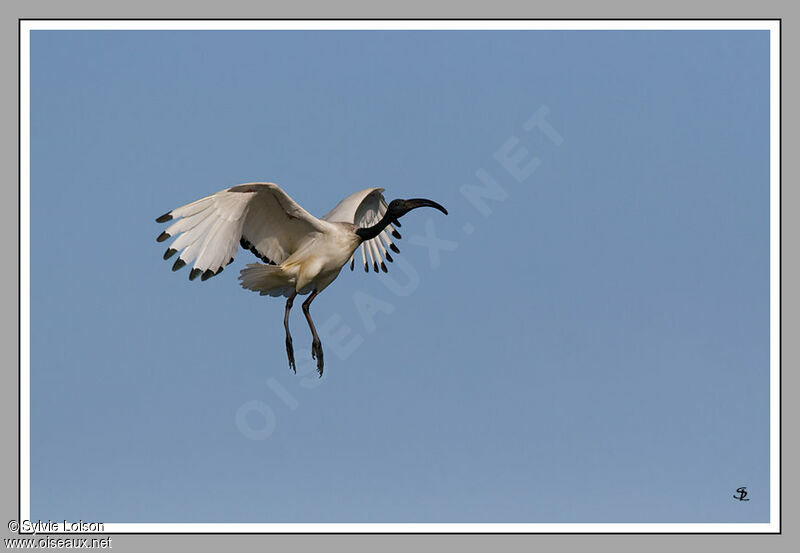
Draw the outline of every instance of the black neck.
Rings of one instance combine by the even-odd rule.
[[[371,240],[380,234],[388,225],[392,223],[394,216],[387,211],[379,222],[373,226],[364,228],[358,228],[355,232],[361,239],[363,241]]]

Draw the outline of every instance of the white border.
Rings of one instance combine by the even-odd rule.
[[[30,109],[30,31],[35,30],[761,30],[770,31],[770,292],[770,522],[742,524],[668,523],[602,523],[510,523],[506,524],[436,523],[391,523],[347,524],[295,523],[198,524],[106,523],[104,533],[180,532],[185,533],[343,533],[366,532],[416,533],[421,532],[494,533],[504,532],[619,533],[773,533],[780,531],[780,264],[779,256],[780,208],[780,23],[774,20],[651,20],[647,21],[503,20],[476,21],[472,20],[441,21],[437,20],[344,20],[340,21],[300,20],[202,20],[190,21],[132,20],[95,20],[81,21],[32,20],[21,21],[20,32],[20,162],[21,189],[20,194],[20,318],[21,368],[20,391],[20,520],[30,519]]]
[[[773,30],[778,31],[778,21],[740,20],[733,21],[717,20],[659,20],[641,21],[619,20],[556,20],[529,21],[525,20],[192,20],[176,21],[154,20],[87,20],[79,21],[34,20],[22,22],[24,30],[221,30]]]
[[[20,130],[20,189],[19,193],[20,241],[20,390],[20,438],[20,520],[28,519],[30,511],[30,89],[30,47],[29,34],[23,30],[23,24],[20,28],[20,84]]]

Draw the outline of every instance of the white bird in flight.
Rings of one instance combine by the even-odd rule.
[[[319,375],[323,372],[323,353],[321,343],[310,314],[309,307],[314,298],[335,280],[343,266],[348,262],[353,270],[356,250],[361,245],[361,258],[365,271],[369,271],[367,257],[375,272],[387,270],[383,258],[391,262],[392,258],[387,249],[400,253],[389,234],[399,240],[400,236],[395,227],[401,227],[398,219],[413,209],[426,206],[435,208],[447,215],[447,210],[436,202],[426,199],[397,199],[387,204],[380,188],[368,188],[348,196],[320,219],[308,213],[274,183],[246,183],[226,189],[173,210],[157,218],[155,222],[162,223],[178,219],[157,237],[158,243],[176,237],[163,256],[166,260],[181,251],[172,268],[173,272],[195,261],[188,277],[191,281],[200,275],[202,282],[222,272],[225,266],[232,262],[239,245],[253,253],[266,264],[256,263],[247,265],[240,273],[241,286],[264,295],[287,297],[284,320],[286,347],[290,368],[296,372],[289,322],[289,313],[296,295],[311,294],[301,305],[312,334],[312,358],[316,359]]]

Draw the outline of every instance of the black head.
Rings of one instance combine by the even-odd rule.
[[[438,203],[425,199],[395,199],[389,203],[386,213],[378,223],[370,227],[356,229],[356,234],[363,240],[370,240],[374,238],[384,230],[389,224],[393,224],[399,228],[400,225],[397,219],[414,209],[421,207],[432,207],[442,211],[446,216],[448,211]]]
[[[431,200],[425,199],[395,199],[390,202],[387,209],[387,213],[391,218],[396,219],[404,215],[414,209],[421,207],[432,207],[441,211],[446,215],[448,214],[447,210],[441,205]]]

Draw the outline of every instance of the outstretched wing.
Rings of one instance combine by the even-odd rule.
[[[331,222],[347,222],[363,228],[375,225],[383,216],[387,209],[387,204],[383,195],[384,188],[368,188],[350,195],[340,202],[327,214],[322,219]],[[394,260],[387,250],[390,249],[399,254],[399,250],[390,238],[390,234],[399,240],[402,236],[395,230],[394,226],[400,227],[399,222],[395,221],[395,226],[390,225],[374,239],[363,242],[361,246],[361,257],[365,272],[369,271],[370,264],[377,273],[379,265],[384,272],[388,272],[384,259],[390,262]],[[352,271],[355,263],[355,252],[350,259],[350,266]]]
[[[274,183],[249,183],[232,187],[173,210],[155,220],[161,223],[177,219],[156,239],[160,242],[172,237],[176,237],[164,254],[165,260],[181,252],[172,269],[177,270],[194,261],[190,279],[202,275],[201,279],[205,280],[221,272],[233,259],[239,245],[249,249],[265,262],[280,264],[304,242],[325,229],[323,223],[308,213]]]

